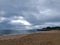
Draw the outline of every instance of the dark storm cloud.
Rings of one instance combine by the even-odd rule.
[[[7,24],[10,27],[14,28],[17,27],[17,28],[22,27],[20,29],[23,27],[23,28],[29,28],[30,27],[31,28],[31,26],[35,25],[36,28],[36,25],[41,25],[44,26],[45,25],[46,26],[46,25],[50,25],[51,27],[50,23],[53,25],[53,22],[56,22],[54,23],[55,25],[60,22],[60,0],[0,0],[0,24],[2,26],[2,29],[3,27],[5,28],[7,28]],[[9,23],[11,21],[14,22],[14,24],[16,23],[18,23],[19,25],[13,25],[12,23]],[[28,24],[29,26],[25,26],[23,22],[25,21],[25,24]],[[13,18],[14,16],[17,17],[17,18],[14,18],[14,19],[10,19]],[[23,19],[20,19],[21,17],[23,17]],[[5,24],[5,27],[3,25]],[[19,19],[18,17],[20,17]],[[17,22],[15,22],[16,20]],[[6,24],[4,22],[6,22]],[[20,22],[22,22],[21,24]],[[37,26],[38,28],[39,26]],[[18,19],[17,19],[18,18]],[[46,24],[47,23],[47,24]],[[60,25],[60,24],[59,24]],[[13,26],[13,27],[12,27]],[[0,28],[1,28],[1,27]]]

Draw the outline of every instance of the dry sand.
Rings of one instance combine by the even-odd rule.
[[[60,31],[44,31],[46,32],[42,31],[44,32],[39,32],[31,34],[21,35],[17,35],[5,36],[0,36],[0,45],[60,45]]]

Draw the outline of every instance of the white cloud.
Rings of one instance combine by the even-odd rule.
[[[19,20],[11,20],[11,22],[9,23],[16,24],[20,24],[27,25],[31,25],[28,21],[24,20],[17,19]]]
[[[40,11],[41,14],[50,15],[51,14],[51,10],[49,9],[45,9],[44,11]]]
[[[23,20],[25,18],[21,16],[14,16],[9,19],[14,20],[19,20],[17,19]]]
[[[7,19],[4,17],[0,17],[0,23],[5,21]]]
[[[24,17],[20,16],[14,16],[13,19],[10,20],[10,23],[16,25],[22,24],[23,25],[33,25],[31,23],[24,19]]]

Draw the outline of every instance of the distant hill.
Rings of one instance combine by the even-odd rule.
[[[48,27],[40,29],[37,29],[37,31],[45,31],[56,30],[60,30],[60,27],[58,26],[54,27]]]

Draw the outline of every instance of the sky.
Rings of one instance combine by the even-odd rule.
[[[21,30],[22,28],[22,30],[26,29],[30,29],[41,28],[49,26],[60,26],[60,0],[0,0],[0,29],[16,29],[14,30],[18,29]]]

